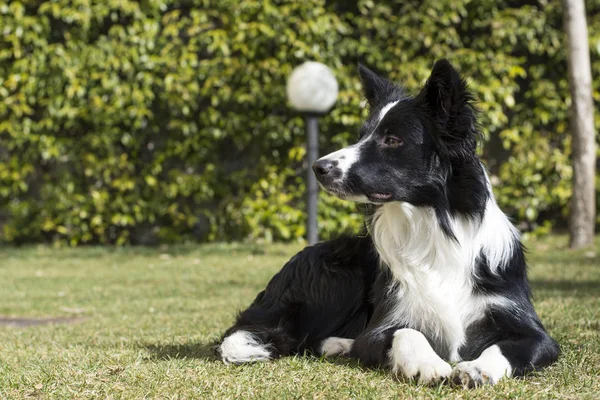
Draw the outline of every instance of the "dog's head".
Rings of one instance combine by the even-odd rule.
[[[372,203],[383,203],[393,201],[401,201],[420,206],[450,207],[454,197],[467,197],[478,193],[463,193],[471,184],[477,185],[475,192],[480,192],[485,184],[485,178],[482,167],[475,154],[478,134],[472,100],[465,81],[447,60],[439,60],[434,66],[428,81],[417,96],[409,96],[404,90],[361,65],[359,70],[365,96],[369,105],[370,113],[360,132],[360,137],[357,143],[325,156],[314,163],[313,168],[317,178],[323,188],[343,199]],[[456,189],[464,189],[458,194]]]

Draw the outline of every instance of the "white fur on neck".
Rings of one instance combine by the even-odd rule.
[[[459,361],[458,350],[465,341],[465,331],[470,324],[483,316],[486,309],[492,304],[511,306],[512,302],[502,297],[477,294],[473,292],[476,261],[483,254],[486,258],[492,273],[505,266],[515,246],[516,230],[500,210],[494,199],[490,198],[487,203],[483,219],[449,216],[456,240],[451,239],[443,232],[433,209],[428,207],[416,207],[408,203],[398,202],[387,203],[378,209],[372,219],[371,227],[373,239],[383,264],[389,267],[396,281],[391,288],[399,301],[386,326],[400,324],[420,331],[434,340],[437,352],[453,361]]]

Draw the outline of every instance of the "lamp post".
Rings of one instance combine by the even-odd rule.
[[[316,62],[305,62],[293,70],[288,80],[286,90],[289,101],[296,110],[302,113],[306,121],[307,137],[307,159],[308,163],[307,184],[307,209],[308,213],[307,226],[307,240],[309,244],[314,244],[318,241],[317,218],[317,206],[318,184],[310,166],[318,159],[318,117],[327,113],[335,103],[338,93],[338,83],[333,73],[326,65]]]

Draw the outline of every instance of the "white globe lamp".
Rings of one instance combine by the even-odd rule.
[[[338,94],[338,83],[332,71],[324,64],[317,62],[306,62],[293,70],[288,80],[286,90],[288,98],[294,109],[302,112],[315,114],[319,115],[324,114],[335,104]]]

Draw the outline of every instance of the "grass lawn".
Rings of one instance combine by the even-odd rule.
[[[530,273],[537,309],[547,328],[562,346],[562,355],[557,365],[521,380],[506,380],[496,386],[467,391],[447,386],[428,388],[397,379],[384,370],[365,370],[351,362],[306,356],[287,358],[273,362],[239,366],[226,366],[214,357],[209,346],[232,322],[237,311],[246,306],[290,256],[300,249],[300,245],[278,245],[268,246],[232,245],[178,246],[158,249],[138,248],[118,249],[94,247],[57,249],[46,247],[0,248],[0,398],[139,398],[146,397],[169,398],[410,398],[418,397],[487,398],[600,398],[600,254],[567,251],[565,237],[557,236],[529,243]],[[74,319],[69,323],[11,326],[6,323],[9,318],[32,318],[65,317]]]

